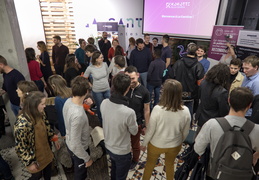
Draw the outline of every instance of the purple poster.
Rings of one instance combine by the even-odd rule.
[[[97,22],[97,31],[118,31],[118,22]]]
[[[242,26],[214,26],[211,40],[210,45],[209,51],[208,53],[208,57],[219,61],[222,55],[227,53],[226,50],[226,43],[229,42],[230,44],[235,46],[237,42],[239,31],[239,30],[245,28]]]

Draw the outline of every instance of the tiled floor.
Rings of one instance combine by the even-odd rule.
[[[146,150],[145,152],[141,151],[140,160],[134,170],[130,170],[128,174],[127,180],[141,180],[144,170],[146,162],[147,154]],[[166,180],[165,163],[164,154],[162,154],[158,160],[158,161],[154,170],[153,171],[152,176],[150,180]],[[175,169],[180,166],[181,163],[182,165],[182,161],[176,158],[175,163]],[[110,172],[111,163],[110,162],[109,157],[107,157],[108,161],[109,171]],[[185,146],[184,144],[182,150],[180,153],[184,150]],[[143,139],[143,137],[141,137],[141,142]]]

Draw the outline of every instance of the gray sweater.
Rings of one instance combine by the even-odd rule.
[[[90,161],[90,157],[86,150],[88,149],[88,146],[90,142],[90,135],[88,118],[82,106],[77,105],[72,102],[72,98],[69,98],[65,103],[63,109],[63,113],[66,130],[66,143],[68,147],[78,158],[82,159],[86,162]]]
[[[124,155],[129,153],[131,149],[131,144],[130,135],[136,135],[138,131],[138,126],[136,120],[136,116],[134,110],[122,104],[117,104],[112,102],[108,99],[104,99],[102,103],[100,108],[102,115],[103,121],[104,139],[106,148],[113,153],[119,155]]]
[[[88,66],[84,74],[85,77],[89,77],[91,74],[93,79],[93,83],[92,90],[95,92],[102,92],[106,91],[110,89],[108,80],[109,74],[109,72],[107,64],[104,61],[101,66],[102,67],[97,67],[93,65]]]
[[[208,121],[203,125],[201,130],[195,140],[194,149],[197,154],[201,155],[204,153],[207,146],[210,143],[211,156],[212,158],[217,144],[220,138],[223,134],[224,133],[221,127],[218,122],[214,119],[211,119]],[[249,136],[252,144],[252,148],[256,151],[259,151],[259,143],[258,139],[259,135],[259,125],[255,124],[254,128],[251,132]],[[246,119],[242,117],[237,116],[233,116],[227,115],[229,116],[224,116],[232,127],[235,125],[241,127],[243,126],[246,121]]]

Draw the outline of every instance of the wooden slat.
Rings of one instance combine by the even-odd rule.
[[[53,35],[59,35],[61,38],[64,45],[68,46],[70,53],[74,53],[74,52],[77,47],[77,46],[73,44],[76,42],[75,29],[74,21],[73,16],[73,0],[38,0],[40,1],[42,17],[43,19],[43,23],[45,34],[47,48],[51,56],[52,52],[53,40]]]

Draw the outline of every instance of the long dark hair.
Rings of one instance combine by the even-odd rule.
[[[66,71],[66,70],[70,68],[74,68],[78,71],[79,71],[78,67],[75,61],[76,56],[74,55],[76,54],[68,54],[66,57],[65,62],[66,62],[64,70],[65,73]]]
[[[42,99],[46,98],[44,94],[42,92],[38,91],[31,91],[33,92],[26,93],[24,99],[23,103],[23,107],[20,114],[23,114],[28,120],[34,124],[38,123],[36,122],[42,119],[44,114],[40,113],[38,109],[38,105],[41,103]]]
[[[93,54],[92,59],[92,63],[93,65],[97,65],[97,61],[96,60],[100,57],[102,53],[99,51],[95,51]]]
[[[221,87],[226,89],[229,90],[230,86],[230,82],[229,84],[230,78],[230,72],[229,67],[225,64],[219,63],[211,68],[208,72],[206,76],[205,80],[213,84],[213,88],[212,88],[210,93],[212,93],[215,88],[217,87]]]
[[[34,49],[30,47],[28,48],[26,48],[25,51],[27,62],[28,64],[31,60],[35,60],[36,58],[36,54]]]
[[[123,50],[121,46],[119,45],[117,46],[116,46],[114,55],[116,56],[117,55],[123,55]]]

